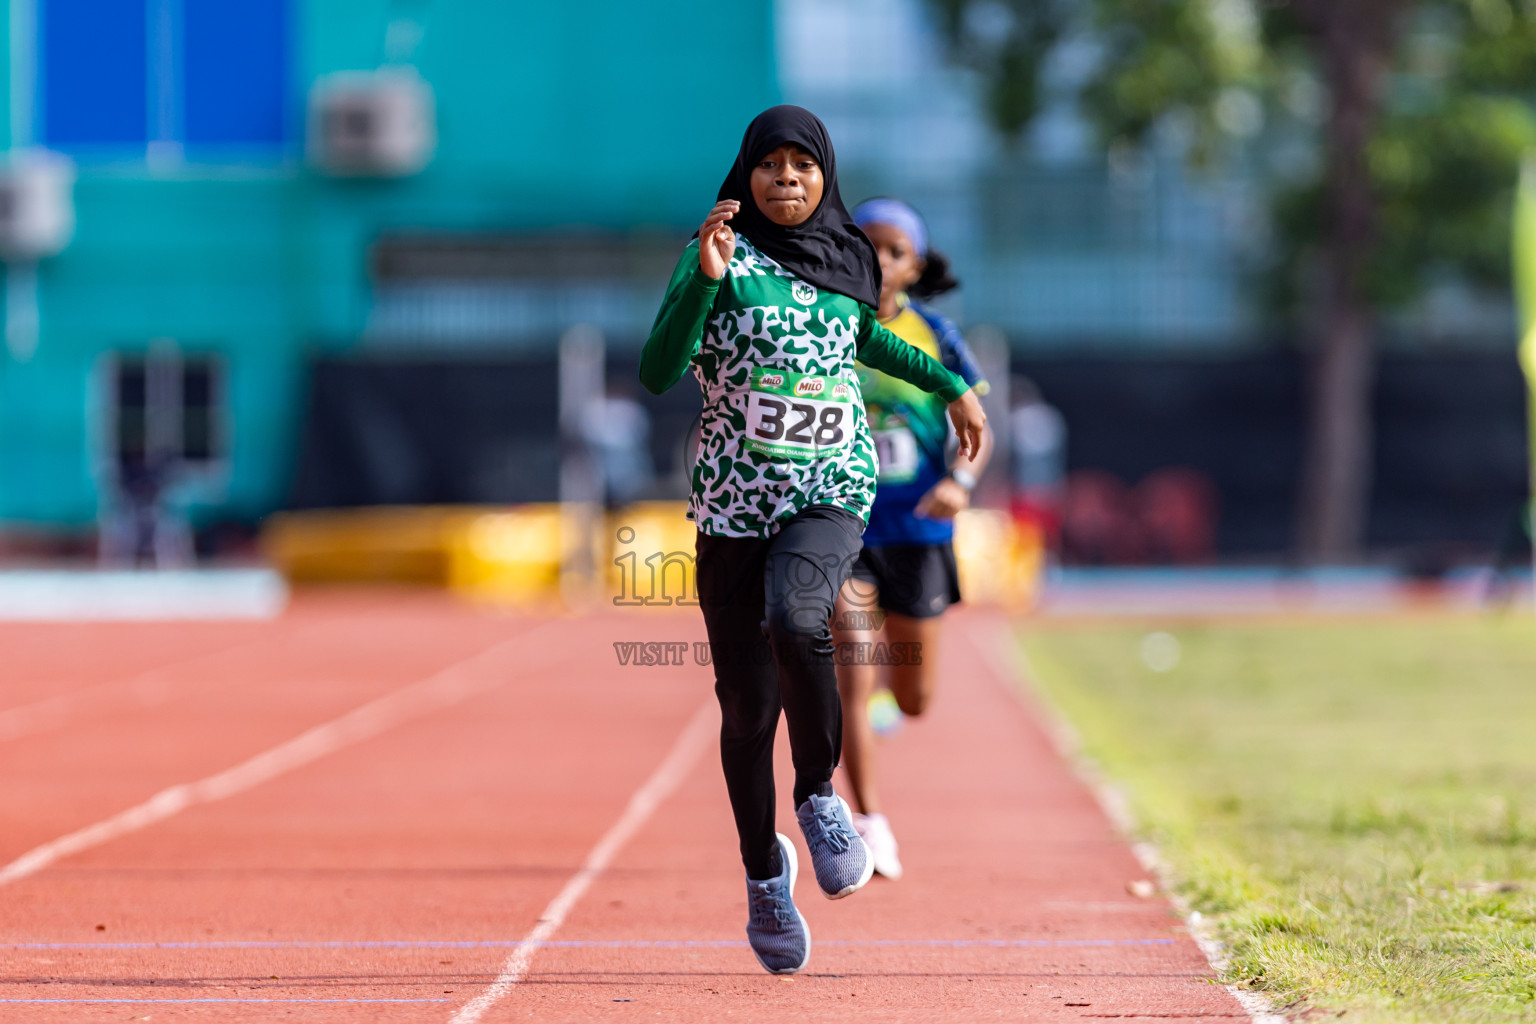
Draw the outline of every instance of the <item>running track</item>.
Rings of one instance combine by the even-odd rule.
[[[0,1021],[679,1021],[1247,1019],[1164,902],[1131,897],[1124,886],[1144,873],[980,645],[1002,643],[1002,624],[975,612],[950,617],[941,694],[931,714],[885,750],[887,798],[909,874],[829,904],[804,874],[797,894],[815,937],[811,965],[792,979],[763,974],[743,944],[744,894],[716,752],[707,668],[619,666],[612,641],[703,639],[696,614],[636,612],[551,620],[488,615],[428,595],[302,594],[286,617],[268,624],[0,626],[0,866]],[[786,795],[779,818],[799,843]]]

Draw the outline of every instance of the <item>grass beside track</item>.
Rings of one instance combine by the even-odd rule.
[[[1536,620],[1521,614],[1487,618],[1446,615],[1380,620],[1179,624],[1029,624],[1022,639],[1035,682],[1082,735],[1085,751],[1125,792],[1147,838],[1156,843],[1192,906],[1214,918],[1233,954],[1229,980],[1267,993],[1279,1006],[1348,1012],[1345,1019],[1371,1022],[1536,1020]]]

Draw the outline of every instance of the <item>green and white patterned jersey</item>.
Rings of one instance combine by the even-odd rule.
[[[683,252],[641,359],[641,380],[657,394],[674,384],[690,364],[704,392],[699,455],[693,472],[689,516],[705,534],[733,537],[769,537],[787,520],[810,505],[831,504],[868,519],[878,468],[854,365],[855,358],[952,400],[968,389],[964,382],[933,359],[885,331],[868,307],[845,295],[824,291],[796,277],[738,235],[736,252],[719,282],[701,271],[696,239]]]

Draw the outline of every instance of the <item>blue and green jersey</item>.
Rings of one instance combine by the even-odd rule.
[[[863,543],[873,547],[902,544],[937,544],[952,540],[953,520],[918,517],[914,511],[921,498],[948,472],[948,446],[952,435],[945,400],[880,371],[860,365],[857,372],[879,461],[877,489]],[[903,341],[935,359],[983,396],[988,386],[957,327],[941,315],[903,296],[899,314],[881,325]]]

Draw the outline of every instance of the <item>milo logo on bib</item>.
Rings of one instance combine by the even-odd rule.
[[[747,429],[743,444],[746,449],[777,458],[804,461],[827,457],[849,447],[855,436],[862,404],[855,387],[843,378],[767,371],[760,368],[753,372],[747,407]]]

